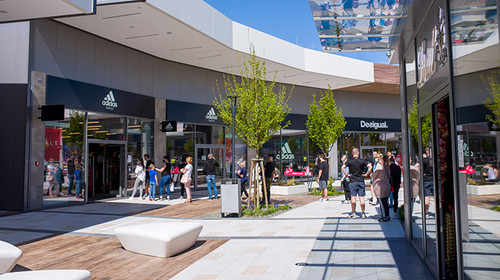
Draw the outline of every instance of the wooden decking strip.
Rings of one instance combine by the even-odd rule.
[[[185,252],[169,258],[153,257],[129,252],[123,249],[120,242],[115,238],[65,234],[19,246],[24,253],[14,271],[53,269],[85,269],[90,271],[93,279],[169,279],[190,265],[225,243],[227,239],[198,240],[192,248]]]

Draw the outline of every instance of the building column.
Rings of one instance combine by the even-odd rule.
[[[153,129],[154,140],[153,147],[154,147],[153,152],[152,159],[156,164],[157,166],[161,167],[161,163],[163,156],[167,154],[166,147],[166,133],[161,131],[161,122],[166,120],[166,103],[165,99],[159,98],[155,98],[155,117]]]
[[[330,167],[329,173],[330,177],[335,179],[339,179],[338,176],[338,144],[338,140],[333,146],[333,147],[329,153],[328,158],[329,156],[329,169]]]

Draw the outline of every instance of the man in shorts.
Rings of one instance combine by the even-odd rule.
[[[327,188],[329,175],[329,167],[327,162],[326,162],[324,154],[321,154],[317,157],[319,157],[319,162],[318,166],[319,174],[318,172],[319,187],[322,193],[322,197],[319,201],[324,202],[328,201],[328,192]]]
[[[348,216],[351,220],[357,218],[356,213],[356,199],[358,195],[359,197],[361,208],[361,218],[366,219],[365,208],[365,190],[366,186],[365,185],[364,178],[371,173],[372,169],[372,165],[364,159],[359,158],[359,148],[353,148],[352,153],[352,158],[347,161],[342,167],[342,172],[347,173],[345,168],[349,168],[349,177],[350,181],[349,186],[351,194],[351,203],[352,213]],[[365,167],[368,169],[366,174],[362,174]]]

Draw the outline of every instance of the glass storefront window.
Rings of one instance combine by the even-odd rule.
[[[457,128],[457,163],[460,173],[458,178],[461,203],[460,207],[461,225],[461,232],[463,252],[463,266],[466,279],[493,279],[498,278],[500,263],[500,249],[497,244],[500,237],[498,230],[498,212],[493,209],[500,201],[500,175],[498,171],[500,160],[500,115],[496,115],[491,109],[499,108],[500,104],[492,102],[495,96],[500,98],[500,56],[496,1],[468,1],[450,0],[451,16],[451,27],[454,80],[455,109]]]
[[[360,146],[360,133],[356,133],[344,132],[341,137],[341,146],[339,150],[343,152],[340,154],[349,156],[352,152],[352,148],[356,147],[359,148]],[[339,160],[341,157],[340,155]]]
[[[189,156],[194,156],[194,124],[181,124],[182,128],[182,131],[172,132],[167,132],[166,135],[167,154],[169,155],[171,159],[177,159],[179,162]]]
[[[224,127],[222,126],[212,126],[200,125],[196,125],[196,144],[220,144],[220,145],[224,144]]]
[[[135,175],[134,171],[137,164],[138,158],[143,158],[144,154],[148,154],[153,155],[154,153],[153,145],[154,141],[153,136],[153,121],[149,120],[145,120],[136,118],[128,118],[127,131],[128,142],[127,145],[127,189],[133,188],[135,180]]]
[[[76,184],[74,176],[75,168],[79,168],[84,166],[84,132],[85,114],[84,112],[65,109],[65,119],[61,121],[45,121],[45,141],[44,182],[43,186],[44,202],[44,206],[48,206],[78,200],[74,197],[68,197],[68,188],[71,184],[71,193],[75,193]]]
[[[108,114],[98,113],[94,113],[88,112],[88,139],[109,140],[118,140],[123,141],[125,140],[124,131],[126,124],[126,117],[118,117],[114,115]]]

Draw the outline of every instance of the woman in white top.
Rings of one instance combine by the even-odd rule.
[[[129,200],[133,200],[137,190],[138,185],[140,188],[140,194],[139,198],[142,198],[145,180],[145,174],[144,163],[142,158],[139,158],[135,169],[136,178],[134,186],[133,192]]]
[[[192,201],[192,196],[190,188],[191,180],[192,182],[191,175],[193,170],[192,161],[192,157],[187,157],[186,159],[187,165],[180,171],[185,174],[182,176],[186,176],[188,177],[187,181],[184,185],[186,192],[187,199],[186,200],[184,203],[191,203]]]

